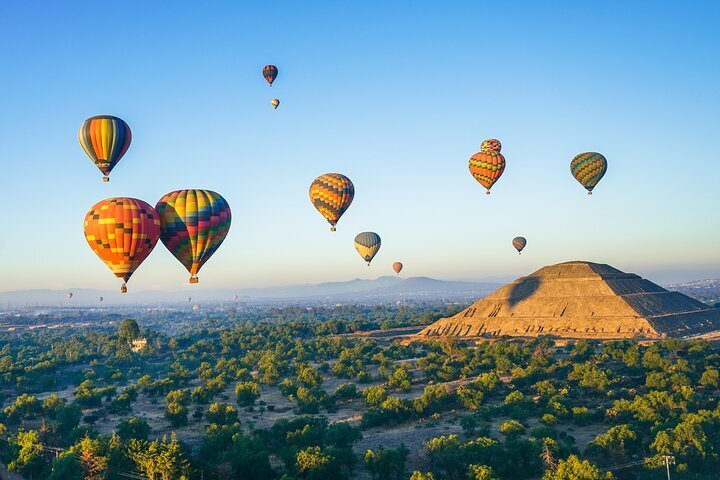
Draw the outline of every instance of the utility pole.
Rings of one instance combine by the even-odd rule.
[[[664,459],[666,468],[667,476],[667,480],[671,480],[670,471],[669,466],[672,465],[670,464],[675,465],[675,457],[673,456],[668,455],[664,455]]]

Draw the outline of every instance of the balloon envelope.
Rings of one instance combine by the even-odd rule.
[[[331,231],[335,231],[335,226],[341,217],[348,208],[352,202],[354,197],[354,186],[348,177],[337,173],[329,173],[317,177],[311,184],[309,191],[309,196],[312,203],[321,214],[331,225]]]
[[[607,160],[602,154],[594,152],[585,152],[575,156],[571,162],[570,167],[571,173],[579,183],[588,190],[588,195],[592,194],[592,191],[605,174],[607,170]]]
[[[166,247],[191,274],[190,283],[198,283],[197,274],[201,268],[218,249],[228,234],[231,222],[231,210],[225,199],[217,193],[209,190],[188,189],[170,192],[160,199],[156,206],[161,221],[161,240]]]
[[[504,171],[506,163],[504,156],[500,153],[501,147],[500,141],[495,139],[488,139],[483,142],[481,146],[481,151],[473,155],[469,160],[468,167],[473,177],[483,186],[487,189],[487,194],[489,194],[491,188],[498,180]]]
[[[523,237],[516,237],[512,240],[512,244],[516,250],[520,253],[525,247],[527,243],[526,239]]]
[[[354,246],[362,258],[370,265],[370,263],[379,250],[381,244],[381,240],[378,234],[373,232],[361,232],[354,238]]]
[[[130,128],[127,123],[120,118],[108,115],[102,115],[88,118],[81,127],[78,134],[80,145],[88,156],[103,174],[103,181],[109,181],[109,174],[127,151],[131,143],[132,135]]]
[[[276,66],[272,65],[266,65],[263,69],[263,76],[270,85],[272,86],[272,85],[278,74],[278,69]]]
[[[158,214],[150,205],[141,200],[125,197],[115,197],[106,199],[94,205],[86,214],[84,224],[84,231],[86,239],[90,247],[111,270],[116,276],[127,282],[135,271],[152,251],[157,243],[160,233],[160,222]],[[126,289],[125,282],[120,290],[124,293]]]
[[[400,275],[399,274],[403,268],[403,264],[400,262],[394,262],[392,266],[392,267],[396,274]]]
[[[274,108],[277,109],[280,103],[279,99],[276,98],[272,100],[271,103]]]

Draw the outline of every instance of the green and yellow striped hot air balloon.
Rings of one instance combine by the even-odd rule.
[[[602,154],[594,152],[587,152],[576,155],[572,160],[570,165],[571,173],[580,184],[588,190],[588,195],[592,195],[592,191],[605,174],[607,170],[607,160]]]
[[[354,242],[355,248],[363,259],[366,261],[369,267],[372,260],[379,250],[381,245],[381,240],[379,234],[372,232],[361,232],[355,237]]]
[[[329,173],[317,177],[311,184],[309,191],[309,196],[313,205],[328,222],[331,226],[331,231],[336,231],[335,226],[343,214],[348,208],[352,202],[354,197],[354,186],[348,177],[338,173]]]

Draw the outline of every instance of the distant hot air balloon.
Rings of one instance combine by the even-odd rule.
[[[104,297],[100,296],[99,299],[100,302],[102,303],[104,301]]]
[[[72,293],[74,292],[68,292],[67,294],[67,298],[70,299],[72,299],[74,294]]]
[[[381,243],[380,237],[377,233],[371,232],[361,232],[355,237],[354,244],[356,249],[363,259],[367,262],[368,266],[379,250]]]
[[[573,158],[570,165],[571,173],[579,183],[588,190],[588,195],[592,195],[592,191],[597,184],[603,177],[607,170],[607,160],[602,154],[594,152],[587,152],[579,154]]]
[[[331,225],[331,231],[336,231],[335,225],[353,201],[354,195],[354,186],[350,179],[342,174],[334,173],[329,173],[317,177],[312,183],[309,190],[309,197],[314,206]]]
[[[497,181],[503,173],[506,165],[504,156],[500,153],[501,149],[501,144],[499,140],[493,139],[488,139],[481,143],[481,151],[473,155],[470,159],[468,165],[471,174],[477,181],[487,189],[486,193],[490,195],[490,189]]]
[[[278,74],[278,69],[276,66],[272,65],[266,65],[263,69],[263,76],[270,85],[271,87]]]
[[[403,264],[400,262],[394,262],[392,266],[392,267],[396,274],[400,275],[399,274],[403,268]]]
[[[92,249],[117,277],[124,280],[120,291],[125,294],[127,290],[126,283],[134,272],[151,252],[157,243],[160,235],[160,220],[157,212],[148,204],[141,200],[125,197],[107,198],[93,206],[86,214],[84,224],[84,229],[86,240]]]
[[[512,243],[513,247],[517,249],[518,253],[521,253],[522,251],[525,247],[527,243],[526,239],[524,237],[518,236],[520,237],[515,237],[512,241]]]
[[[199,304],[195,304],[193,307],[193,311],[197,311],[196,312],[200,310],[200,308]]]
[[[272,99],[271,103],[275,110],[276,109],[277,109],[280,104],[280,103],[279,99],[275,98],[273,99]]]
[[[188,297],[187,300],[189,302],[193,301],[192,300],[192,297]]]
[[[225,199],[217,193],[209,190],[188,189],[170,192],[160,199],[156,206],[161,222],[161,240],[167,248],[185,267],[191,275],[189,283],[198,283],[197,274],[201,268],[220,246],[229,232],[231,221],[231,210]]]
[[[80,128],[78,136],[81,147],[103,174],[102,181],[109,182],[109,174],[129,148],[132,137],[130,126],[120,118],[108,115],[101,115],[88,118]]]
[[[234,295],[233,298],[233,300],[237,301],[239,299],[238,295]]]

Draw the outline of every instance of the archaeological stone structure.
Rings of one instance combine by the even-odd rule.
[[[440,319],[420,332],[420,336],[481,337],[550,335],[555,337],[612,339],[625,338],[658,338],[673,337],[684,338],[708,335],[720,332],[720,309],[713,308],[678,292],[671,292],[637,275],[623,272],[608,265],[579,261],[575,261],[544,267],[528,276],[522,277],[480,300],[453,317]]]

